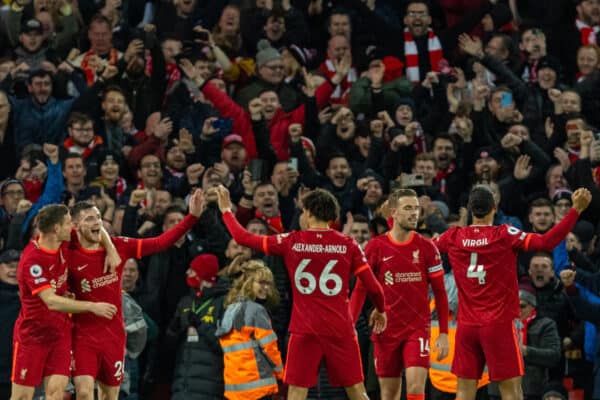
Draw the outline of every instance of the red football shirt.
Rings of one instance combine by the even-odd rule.
[[[365,250],[367,259],[384,290],[387,308],[388,324],[386,330],[380,334],[372,336],[374,340],[395,340],[404,338],[414,331],[428,331],[430,324],[431,317],[429,305],[429,286],[431,278],[443,276],[444,272],[440,256],[437,248],[432,242],[414,231],[406,242],[396,242],[389,232],[370,240]]]
[[[117,268],[115,273],[105,275],[103,271],[106,252],[105,248],[93,250],[85,249],[77,242],[72,250],[69,271],[69,286],[77,300],[111,303],[118,307],[118,311],[111,320],[97,316],[92,313],[81,313],[73,315],[74,325],[73,333],[74,338],[85,337],[89,344],[105,343],[113,336],[120,344],[125,336],[122,308],[122,294],[121,281],[124,262],[130,258],[139,258],[138,250],[141,240],[123,237],[112,237],[112,241],[123,261]]]
[[[67,289],[67,275],[68,243],[64,242],[57,250],[44,249],[35,241],[31,241],[24,249],[18,266],[17,275],[21,305],[19,316],[15,324],[14,333],[14,340],[23,343],[37,343],[47,344],[58,340],[71,329],[71,323],[66,313],[50,310],[39,296],[40,292],[53,287],[57,295],[63,296]]]
[[[103,269],[106,252],[104,248],[96,250],[90,250],[83,248],[75,239],[71,254],[69,277],[70,289],[78,300],[112,303],[119,309],[111,321],[91,313],[74,314],[74,324],[73,335],[75,339],[83,337],[90,344],[101,345],[112,337],[123,341],[125,334],[122,310],[122,289],[121,282],[124,263],[131,258],[139,258],[168,249],[197,222],[197,218],[188,214],[184,219],[171,229],[156,237],[140,239],[124,237],[112,237],[111,239],[121,258],[122,262],[113,274],[104,274]]]
[[[516,319],[520,316],[518,289],[517,264],[517,254],[518,250],[527,246],[529,234],[507,225],[495,226],[453,227],[434,240],[441,253],[447,253],[453,270],[459,296],[458,322],[462,324],[479,326],[497,322],[504,322]]]
[[[353,239],[333,230],[315,230],[298,231],[264,237],[263,253],[283,256],[290,277],[293,294],[293,305],[289,331],[293,333],[314,334],[337,337],[353,335],[354,329],[349,311],[349,281],[352,274],[367,263],[364,253]]]

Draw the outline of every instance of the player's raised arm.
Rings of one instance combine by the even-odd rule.
[[[121,264],[122,260],[108,233],[103,226],[100,228],[101,234],[101,244],[106,250],[106,255],[105,259],[103,273],[114,273],[119,265]]]
[[[195,225],[205,208],[205,200],[202,190],[198,189],[190,196],[189,205],[189,214],[179,223],[170,229],[155,237],[142,239],[139,240],[138,251],[136,255],[137,258],[157,253],[166,250],[172,246]]]
[[[523,248],[528,251],[549,251],[555,248],[567,235],[573,228],[582,212],[589,206],[592,196],[590,191],[584,188],[578,188],[572,195],[572,207],[564,218],[550,230],[544,234],[538,234],[528,233]]]
[[[45,303],[49,310],[67,313],[78,313],[91,312],[98,316],[109,319],[113,318],[117,311],[117,307],[112,304],[100,302],[79,301],[57,295],[53,289],[50,287],[38,293],[41,300]]]
[[[229,191],[222,184],[217,188],[218,204],[219,208],[222,214],[223,221],[234,239],[239,245],[247,247],[267,253],[266,245],[268,236],[252,234],[240,225],[232,211],[232,204]]]

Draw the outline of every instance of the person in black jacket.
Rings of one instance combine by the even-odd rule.
[[[10,376],[11,371],[13,328],[19,313],[20,307],[20,303],[17,282],[17,264],[21,254],[18,250],[10,249],[0,254],[0,356],[0,398],[5,399],[10,398],[11,388]]]
[[[180,300],[175,315],[171,321],[167,332],[168,344],[172,347],[177,347],[177,356],[175,364],[172,392],[172,400],[203,400],[222,399],[224,390],[223,375],[223,356],[219,342],[215,334],[217,322],[222,317],[224,296],[227,292],[223,287],[215,286],[219,267],[217,256],[210,254],[203,254],[193,259],[187,272],[187,283],[192,292]]]

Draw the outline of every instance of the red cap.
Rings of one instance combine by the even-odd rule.
[[[193,259],[190,264],[190,268],[195,272],[197,276],[200,281],[205,281],[215,283],[217,279],[217,274],[219,270],[219,266],[217,257],[212,254],[201,254]]]
[[[230,144],[234,143],[238,143],[244,146],[243,140],[241,136],[237,134],[229,134],[229,135],[225,137],[223,141],[222,146],[224,148]]]

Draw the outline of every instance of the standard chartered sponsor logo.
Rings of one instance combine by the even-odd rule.
[[[81,282],[81,289],[83,293],[90,292],[91,292],[91,288],[90,284],[88,280],[84,278]]]
[[[388,285],[393,285],[394,281],[392,272],[390,271],[386,271],[384,275],[385,284]]]

